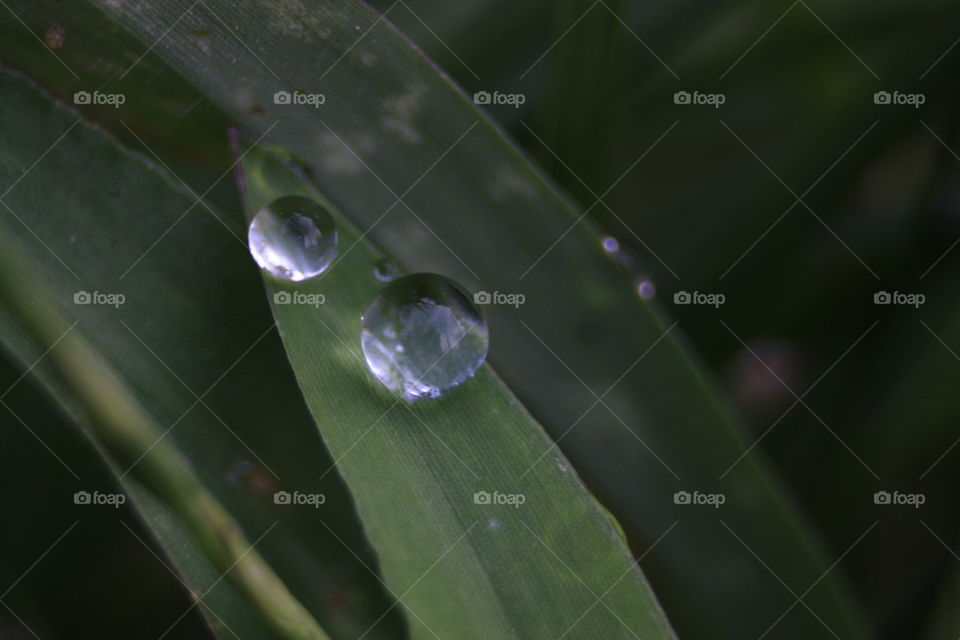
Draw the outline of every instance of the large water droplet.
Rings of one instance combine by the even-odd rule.
[[[467,295],[451,280],[435,274],[415,274],[392,281],[371,304],[362,317],[361,343],[367,364],[372,373],[390,390],[401,394],[408,400],[426,397],[437,397],[445,391],[470,379],[485,360],[488,347],[488,335],[486,323]]]
[[[261,209],[251,221],[248,232],[248,243],[251,254],[259,266],[279,278],[294,281],[301,281],[318,275],[329,267],[336,255],[337,249],[337,234],[334,220],[321,205],[307,198],[298,196],[287,196],[275,200]]]

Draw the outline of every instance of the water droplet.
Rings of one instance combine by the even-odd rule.
[[[337,249],[337,233],[333,219],[321,205],[310,199],[298,196],[287,196],[276,200],[261,209],[254,217],[249,226],[248,241],[251,254],[261,268],[282,279],[294,281],[301,281],[318,275],[329,267],[336,255]]]
[[[635,279],[635,285],[638,295],[644,300],[650,300],[655,297],[656,289],[654,283],[647,278],[639,277]]]
[[[467,295],[451,280],[435,274],[414,274],[397,279],[386,286],[365,312],[361,320],[361,344],[368,367],[384,386],[410,400],[427,397],[436,397],[471,378],[484,361],[488,350],[488,335],[486,323]]]
[[[619,243],[616,238],[611,236],[603,237],[602,244],[605,251],[609,253],[616,253],[620,247]]]
[[[373,273],[376,279],[382,282],[389,282],[396,278],[399,274],[399,269],[395,263],[388,259],[380,259],[374,264]]]

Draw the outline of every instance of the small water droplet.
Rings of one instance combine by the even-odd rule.
[[[654,298],[656,291],[654,283],[647,278],[637,277],[634,282],[638,295],[644,300],[650,300]]]
[[[468,296],[452,281],[442,276],[424,273],[405,276],[388,284],[366,310],[361,320],[361,344],[368,367],[384,386],[410,400],[427,397],[436,397],[471,378],[484,361],[488,350],[488,333],[485,321]]]
[[[619,241],[618,243],[617,239],[611,236],[603,237],[602,244],[605,251],[609,253],[616,253],[620,248]]]
[[[380,259],[374,264],[373,273],[376,279],[382,282],[389,282],[396,278],[399,274],[399,269],[395,263],[388,259]]]
[[[279,278],[294,281],[301,281],[318,275],[329,267],[336,255],[337,249],[337,233],[334,221],[324,207],[312,200],[298,196],[286,196],[276,200],[261,209],[254,217],[249,226],[248,241],[251,254],[259,266]]]

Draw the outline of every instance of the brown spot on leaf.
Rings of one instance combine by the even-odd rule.
[[[196,36],[201,37],[205,37],[209,35],[210,31],[208,28],[198,28],[200,29],[195,29],[193,32]]]
[[[65,30],[58,24],[53,24],[44,34],[44,41],[50,49],[56,51],[62,48],[65,41]]]
[[[258,495],[271,496],[279,489],[273,476],[258,467],[254,467],[250,471],[246,480],[246,486],[252,492]]]
[[[250,113],[255,116],[259,116],[264,114],[264,109],[261,105],[255,104],[249,108]]]

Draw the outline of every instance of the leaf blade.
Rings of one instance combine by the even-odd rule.
[[[518,638],[561,636],[577,626],[577,638],[649,637],[673,638],[671,629],[607,514],[586,491],[560,454],[551,454],[551,464],[533,468],[530,463],[553,448],[545,434],[487,365],[475,377],[438,400],[407,405],[378,386],[359,351],[360,315],[382,286],[372,275],[378,254],[363,244],[359,233],[338,214],[341,256],[323,276],[295,284],[264,277],[270,294],[284,293],[323,294],[325,302],[316,308],[284,303],[274,305],[274,312],[299,383],[339,469],[352,490],[369,537],[379,551],[386,581],[397,600],[410,612],[413,637]],[[323,199],[265,150],[248,153],[243,163],[250,212],[277,198],[291,194]],[[476,502],[478,491],[523,496],[522,507],[513,508]],[[608,600],[598,609],[595,601],[603,592]]]

